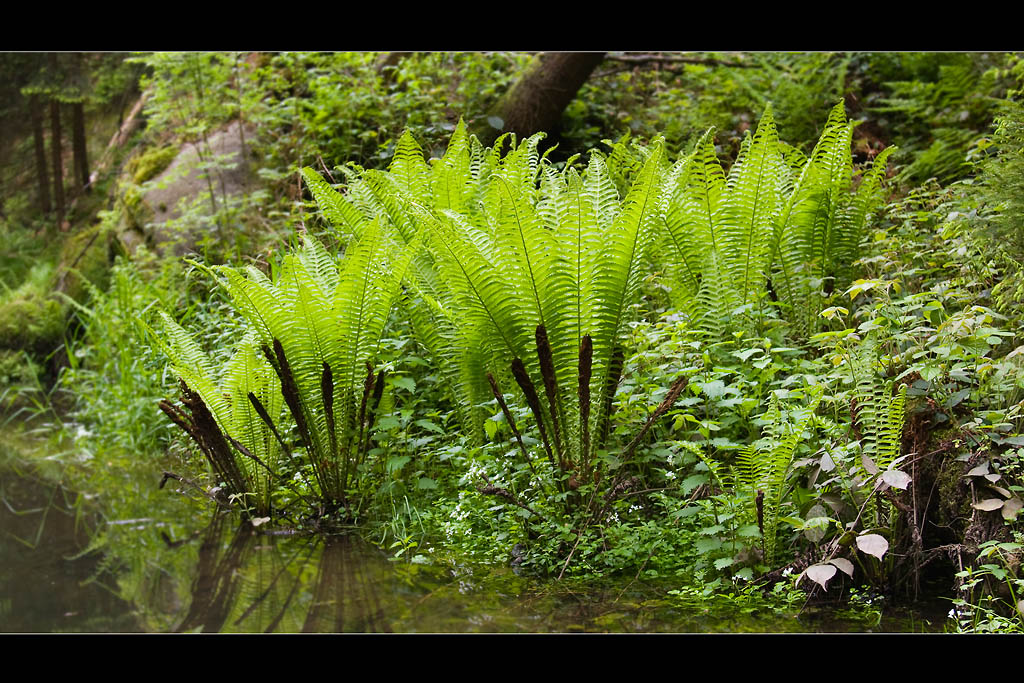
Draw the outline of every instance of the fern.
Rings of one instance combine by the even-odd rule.
[[[478,408],[511,382],[518,384],[532,413],[549,462],[576,485],[595,479],[594,455],[609,432],[612,398],[622,370],[624,328],[640,286],[648,251],[656,235],[655,227],[667,210],[663,187],[681,182],[686,164],[678,164],[666,173],[662,143],[646,147],[614,146],[610,162],[595,152],[582,172],[571,164],[556,170],[539,152],[540,134],[521,141],[503,137],[492,149],[483,148],[459,124],[444,156],[428,168],[412,138],[404,135],[388,172],[367,172],[349,181],[349,199],[341,203],[307,170],[312,192],[345,227],[353,224],[351,206],[362,212],[361,231],[374,222],[395,241],[408,241],[409,234],[421,235],[424,249],[413,255],[403,305],[420,340],[449,381],[463,418],[478,435],[483,413]],[[626,196],[620,200],[615,178],[630,182]]]
[[[823,393],[819,390],[812,394],[809,405],[800,411],[800,416],[794,421],[785,414],[775,396],[770,396],[768,409],[761,418],[765,422],[764,437],[757,443],[739,449],[727,475],[723,465],[701,453],[701,457],[717,480],[747,501],[744,512],[744,519],[749,524],[757,524],[761,534],[761,547],[765,565],[774,567],[778,528],[782,506],[788,492],[788,477],[795,453],[805,434],[816,418],[815,414]]]
[[[217,377],[213,365],[194,340],[167,315],[163,314],[165,340],[162,347],[182,383],[188,414],[166,401],[161,403],[162,410],[195,440],[220,481],[227,486],[229,493],[243,496],[245,505],[259,514],[271,512],[271,498],[283,455],[283,444],[271,423],[260,418],[255,407],[258,401],[271,420],[280,424],[282,402],[279,383],[272,369],[257,353],[252,333],[246,336],[238,349]],[[208,412],[216,424],[205,421]]]
[[[725,177],[715,154],[710,131],[697,143],[692,153],[680,164],[663,213],[673,284],[673,302],[695,319],[696,325],[709,333],[719,333],[736,312],[755,311],[760,319],[766,294],[777,301],[785,316],[802,336],[814,333],[819,325],[818,313],[825,299],[849,280],[870,213],[875,206],[891,149],[880,153],[855,192],[851,150],[852,128],[841,102],[832,109],[820,140],[809,158],[779,141],[770,107],[766,110],[755,135],[745,137],[736,161]]]
[[[195,415],[207,406],[220,430],[242,455],[265,469],[263,474],[250,461],[224,458],[224,449],[211,434],[197,439],[213,465],[237,493],[257,492],[264,510],[269,506],[267,477],[275,473],[280,454],[286,447],[282,435],[287,431],[279,420],[285,405],[299,435],[316,493],[327,506],[359,504],[359,490],[383,376],[374,374],[377,346],[417,242],[402,247],[389,240],[377,221],[366,221],[340,264],[316,241],[306,237],[301,247],[285,258],[274,281],[252,266],[243,270],[222,266],[214,270],[251,327],[245,343],[224,369],[222,384],[215,384],[212,365],[179,327],[167,318],[165,350],[186,387],[185,393]],[[164,410],[189,432],[179,411]],[[321,188],[321,196],[331,202],[332,196]]]

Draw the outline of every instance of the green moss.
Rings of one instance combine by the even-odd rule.
[[[64,308],[57,300],[34,293],[27,297],[12,298],[0,304],[0,349],[21,350],[44,356],[50,353],[62,342],[65,316]]]
[[[112,219],[118,234],[133,229],[145,231],[144,226],[153,219],[153,211],[144,200],[143,194],[139,186],[128,182],[123,182],[119,187],[119,200],[116,205],[116,215]]]
[[[128,171],[131,175],[134,183],[141,184],[155,177],[168,167],[177,156],[179,151],[176,146],[154,148],[131,160],[128,165]]]
[[[130,184],[123,184],[120,189],[121,193],[121,202],[124,208],[129,212],[134,212],[143,204],[143,196],[138,186]]]
[[[84,303],[88,295],[88,283],[102,290],[106,288],[110,260],[109,255],[109,238],[112,221],[117,220],[117,216],[107,213],[99,224],[77,233],[66,241],[60,255],[58,289],[79,303]]]
[[[30,356],[22,351],[0,350],[0,387],[6,387],[32,384],[36,381],[37,369]]]

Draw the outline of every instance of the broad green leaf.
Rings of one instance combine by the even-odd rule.
[[[443,434],[444,430],[436,424],[428,420],[422,419],[418,419],[414,421],[417,426],[437,434]]]
[[[715,399],[719,398],[725,394],[725,385],[723,381],[719,380],[713,380],[709,382],[695,382],[694,384],[702,389],[706,396],[711,399]]]
[[[721,570],[734,564],[734,558],[720,558],[714,561],[714,565],[716,569]]]
[[[717,549],[722,546],[721,540],[717,538],[701,538],[696,541],[694,545],[695,548],[699,553],[704,554]]]
[[[416,387],[416,381],[411,377],[403,376],[392,377],[391,382],[395,385],[410,392],[414,392]]]
[[[411,460],[411,456],[404,455],[402,456],[396,456],[388,459],[387,464],[387,471],[393,473],[398,471]]]

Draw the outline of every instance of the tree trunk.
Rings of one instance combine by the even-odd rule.
[[[576,95],[579,89],[604,58],[605,52],[550,52],[539,54],[527,68],[523,75],[500,100],[493,111],[493,115],[502,120],[501,131],[491,127],[490,132],[482,128],[477,134],[485,144],[490,144],[500,133],[513,132],[519,140],[540,131],[556,132],[563,112]]]
[[[404,58],[415,53],[408,51],[382,53],[375,62],[375,69],[381,76],[385,84],[389,84],[393,82],[397,66]]]
[[[43,115],[38,96],[34,95],[29,98],[30,117],[32,125],[36,167],[38,183],[39,205],[43,214],[48,214],[52,209],[49,191],[49,179],[45,152]]]
[[[90,182],[87,158],[86,136],[84,118],[84,104],[76,101],[73,105],[73,146],[74,166],[77,174],[81,189],[86,193],[90,192]]]
[[[53,170],[54,196],[58,229],[62,229],[65,209],[63,186],[62,151],[60,113],[60,103],[55,99],[50,99],[51,134],[51,155]]]

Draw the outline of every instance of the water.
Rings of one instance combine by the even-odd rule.
[[[130,494],[114,508],[124,515],[100,525],[90,502],[59,483],[60,467],[34,471],[25,465],[24,453],[39,445],[8,432],[0,444],[0,632],[350,632],[375,633],[530,632],[801,632],[942,630],[942,620],[903,612],[842,614],[830,609],[776,614],[681,602],[667,593],[674,585],[625,579],[600,583],[554,582],[518,576],[506,567],[478,567],[449,562],[433,565],[391,560],[383,551],[356,536],[265,535],[234,516],[204,512],[205,508],[168,488],[158,489],[158,471],[145,463],[120,486]],[[103,552],[90,552],[91,543]]]

